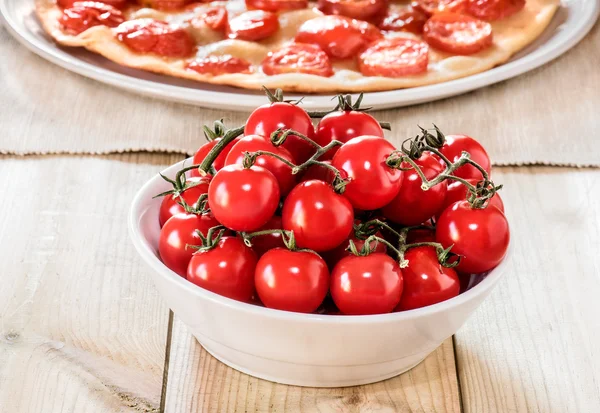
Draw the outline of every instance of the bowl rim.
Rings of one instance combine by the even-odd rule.
[[[383,323],[410,320],[445,311],[459,306],[484,294],[492,288],[505,273],[512,254],[512,243],[510,244],[506,255],[499,265],[490,271],[482,281],[468,290],[448,300],[428,306],[412,310],[374,315],[334,315],[292,312],[268,308],[227,298],[197,286],[177,274],[164,265],[151,249],[147,246],[140,227],[140,217],[148,208],[154,194],[150,194],[150,188],[155,185],[158,181],[163,182],[161,174],[167,176],[182,168],[184,164],[193,158],[190,157],[166,168],[149,179],[137,192],[132,201],[128,216],[128,231],[132,242],[138,253],[151,269],[179,289],[183,289],[196,296],[233,310],[249,312],[261,317],[283,319],[298,322],[337,323],[357,324],[370,323]]]

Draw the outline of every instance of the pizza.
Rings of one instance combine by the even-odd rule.
[[[382,91],[440,83],[488,70],[504,62],[539,36],[550,22],[558,6],[558,0],[415,0],[411,3],[383,0],[319,0],[314,3],[307,0],[239,0],[200,2],[185,0],[105,0],[99,1],[37,0],[36,12],[46,32],[62,45],[85,48],[121,65],[196,81],[255,89],[266,87],[306,93]]]

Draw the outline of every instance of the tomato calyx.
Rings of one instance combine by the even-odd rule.
[[[216,139],[224,137],[227,131],[227,129],[224,124],[224,119],[220,119],[213,122],[213,126],[212,130],[208,125],[203,125],[203,132],[206,140],[210,142]]]
[[[255,237],[272,234],[280,234],[283,243],[286,248],[291,251],[296,252],[309,252],[318,255],[315,251],[310,249],[304,248],[298,248],[296,242],[295,236],[293,231],[281,229],[267,229],[250,233],[242,232],[239,233],[243,240],[245,245],[251,248],[253,245],[251,240]]]
[[[297,100],[284,100],[283,89],[278,88],[273,92],[263,85],[262,89],[271,103],[276,103],[280,102],[293,104],[294,105],[298,105],[305,98],[303,97]]]
[[[372,109],[372,107],[362,108],[360,106],[364,97],[364,93],[360,93],[357,98],[354,104],[352,100],[352,95],[348,94],[340,94],[335,96],[332,100],[337,99],[337,104],[332,110],[326,111],[307,111],[307,112],[311,118],[319,119],[324,117],[332,113],[339,111],[345,111],[368,112]],[[391,124],[388,122],[379,122],[382,129],[391,130]]]
[[[186,244],[186,248],[189,248],[197,250],[197,252],[202,252],[209,251],[215,248],[225,233],[227,229],[222,225],[218,225],[210,228],[207,232],[206,237],[200,230],[196,230],[195,232],[202,242],[201,245],[194,245]]]
[[[231,129],[226,129],[221,121],[216,121],[214,124],[215,129],[211,130],[207,127],[203,128],[205,135],[208,139],[213,136],[213,131],[216,138],[218,134],[222,134],[218,142],[210,151],[200,165],[195,165],[200,173],[201,176],[211,172],[213,163],[221,153],[226,146],[243,134],[245,125]],[[210,131],[207,137],[207,130]]]
[[[194,182],[190,184],[187,180],[186,176],[186,172],[198,168],[199,165],[191,165],[193,166],[186,167],[177,172],[174,179],[171,179],[161,173],[158,174],[166,181],[173,185],[173,189],[166,191],[158,194],[153,197],[153,199],[166,196],[171,194],[175,198],[179,197],[181,193],[190,188],[199,185],[201,181]]]

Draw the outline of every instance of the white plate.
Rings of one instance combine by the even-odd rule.
[[[235,110],[251,110],[265,102],[263,93],[224,86],[206,84],[159,75],[120,66],[102,57],[78,48],[63,48],[56,45],[43,31],[34,13],[34,0],[0,0],[0,13],[6,26],[16,39],[38,55],[66,69],[108,84],[141,94],[211,108]],[[381,109],[422,103],[460,94],[517,76],[540,66],[561,55],[579,42],[592,27],[600,11],[600,0],[565,0],[562,4],[546,31],[531,45],[514,56],[509,62],[491,70],[464,78],[430,86],[367,94],[363,105]],[[304,98],[302,107],[313,110],[331,109],[331,95],[309,95]],[[301,96],[286,94],[287,99],[296,99]]]

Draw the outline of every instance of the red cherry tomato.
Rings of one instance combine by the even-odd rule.
[[[340,171],[344,171],[347,175],[349,182],[345,187],[343,194],[352,204],[354,208],[365,210],[373,210],[383,207],[395,198],[399,191],[402,183],[402,171],[390,167],[385,163],[388,157],[395,149],[391,143],[377,136],[361,136],[350,140],[341,147],[332,159],[332,165]]]
[[[220,56],[211,56],[203,58],[199,58],[187,65],[187,68],[192,70],[200,74],[206,74],[216,76],[227,74],[242,73],[251,73],[251,63],[243,59],[242,59],[228,55],[222,55]]]
[[[460,291],[460,280],[455,270],[450,268],[443,267],[438,261],[435,249],[432,247],[418,247],[407,250],[405,257],[409,263],[407,267],[402,269],[404,284],[402,296],[396,311],[405,311],[432,305],[449,299],[457,296]]]
[[[447,12],[460,14],[460,13],[464,12],[466,5],[466,0],[417,0],[412,2],[412,7],[417,10],[418,10],[429,16],[439,13]]]
[[[245,168],[241,165],[234,164],[226,166],[215,175],[209,186],[208,197],[211,210],[217,220],[228,228],[237,231],[254,231],[266,224],[271,218],[278,207],[280,194],[278,182],[274,175],[264,168],[257,166]]]
[[[414,169],[404,171],[401,188],[398,194],[390,203],[383,207],[382,212],[385,217],[391,221],[406,226],[411,226],[418,225],[430,218],[442,210],[447,190],[447,183],[444,181],[426,191],[421,190],[422,180]],[[419,166],[428,180],[432,180],[437,176],[444,171],[444,167],[441,166],[437,157],[426,152],[414,162]],[[402,166],[410,167],[408,163]]]
[[[526,4],[526,0],[467,0],[466,10],[469,14],[482,20],[491,21],[497,20],[509,17],[522,10]]]
[[[386,39],[375,42],[360,54],[358,62],[359,69],[362,74],[368,76],[404,77],[403,76],[420,74],[427,71],[429,59],[428,55],[429,51],[428,45],[424,42],[413,39],[405,38],[393,38],[391,39]]]
[[[314,312],[323,301],[328,291],[329,285],[329,272],[326,264],[320,256],[311,252],[293,251],[283,248],[277,248],[267,252],[261,258],[256,266],[255,279],[256,290],[261,300],[267,308],[306,313]]]
[[[331,185],[319,180],[313,180],[300,183],[290,192],[283,205],[282,216],[283,228],[294,232],[295,239],[298,247],[311,249],[318,252],[330,250],[336,247],[346,240],[353,228],[354,215],[352,206],[348,200],[342,196],[335,193]]]
[[[137,3],[144,7],[148,7],[153,9],[165,11],[171,11],[180,9],[184,8],[187,4],[192,2],[192,0],[137,0]]]
[[[357,238],[353,230],[350,237],[344,242],[337,247],[327,252],[323,253],[323,257],[328,264],[329,268],[333,269],[337,263],[346,257],[354,255],[351,252],[347,250],[351,239],[359,252],[364,246],[366,240],[364,239]],[[375,241],[371,241],[369,245],[373,252],[382,253],[386,253],[387,249],[385,244]],[[382,233],[378,232],[374,235],[383,238]]]
[[[384,133],[378,121],[372,116],[365,112],[349,110],[345,111],[337,111],[330,113],[322,118],[317,125],[315,137],[315,141],[323,147],[335,140],[345,143],[353,138],[366,135],[384,137]],[[334,147],[322,156],[319,160],[327,160],[332,158],[340,147]]]
[[[472,209],[467,201],[461,201],[454,204],[443,212],[436,224],[436,241],[442,244],[445,248],[452,246],[452,252],[462,256],[461,260],[456,269],[464,273],[481,273],[491,270],[499,264],[506,254],[510,239],[509,225],[505,216],[498,208],[489,205],[483,209]]]
[[[220,140],[222,138],[217,138],[212,141],[206,143],[201,146],[195,154],[193,158],[193,164],[201,164],[208,154],[213,148]],[[217,172],[225,166],[225,162],[226,158],[230,151],[233,147],[242,137],[238,137],[228,144],[224,148],[214,161],[212,165]],[[200,175],[199,171],[195,169],[190,172],[190,176],[195,177]]]
[[[445,144],[439,151],[452,162],[455,162],[461,155],[463,151],[469,152],[472,160],[478,164],[489,174],[491,171],[491,162],[488,154],[481,144],[471,137],[464,135],[447,135]],[[480,180],[483,178],[481,172],[475,167],[471,165],[464,165],[455,171],[453,175],[466,179],[471,179]]]
[[[253,249],[259,258],[269,250],[281,247],[282,249],[285,245],[282,239],[281,233],[277,232],[269,234],[257,236],[251,239]],[[258,230],[259,231],[275,229],[281,229],[283,228],[281,216],[273,216],[267,223]]]
[[[368,20],[374,17],[382,15],[387,10],[388,4],[387,0],[318,0],[317,8],[326,15],[341,15],[360,20]]]
[[[199,230],[205,237],[209,229],[219,224],[211,214],[198,215],[194,214],[181,213],[173,216],[165,223],[160,232],[159,245],[159,254],[163,263],[182,277],[186,276],[188,264],[195,250],[187,245],[197,246],[202,245],[202,241],[195,231]]]
[[[443,205],[436,215],[436,219],[442,214],[445,209],[449,207],[456,202],[466,200],[467,196],[468,189],[462,182],[454,181],[448,185],[448,190],[447,190]],[[497,193],[489,200],[488,205],[491,206],[496,206],[501,212],[505,212],[503,202],[499,194]],[[477,185],[478,180],[472,179],[467,179],[467,181],[473,185]]]
[[[364,315],[389,313],[398,305],[403,291],[403,276],[399,266],[395,260],[383,253],[373,253],[366,256],[350,256],[341,260],[332,271],[330,289],[332,297],[336,305],[343,314],[350,315]]]
[[[245,2],[247,7],[250,9],[258,9],[273,12],[295,10],[300,9],[304,9],[308,7],[308,0],[246,0]]]
[[[200,18],[203,23],[207,26],[213,30],[218,31],[223,31],[227,28],[228,14],[226,8],[221,6],[211,6],[203,9]]]
[[[312,164],[303,172],[300,178],[300,182],[303,182],[316,179],[332,184],[335,178],[335,173],[330,169],[322,165],[318,164]],[[320,161],[325,164],[332,165],[330,160]]]
[[[292,155],[282,146],[276,147],[268,140],[262,136],[258,135],[247,135],[238,141],[230,151],[226,158],[225,165],[243,164],[244,156],[245,152],[265,151],[273,153],[292,163],[294,162]],[[262,155],[256,158],[255,165],[265,168],[273,174],[279,183],[281,197],[287,195],[296,183],[296,177],[292,173],[292,168],[273,156],[266,155]]]
[[[63,14],[60,19],[60,23],[64,30],[72,34],[77,35],[92,27],[101,25],[111,27],[116,27],[125,21],[123,14],[117,9],[101,2],[83,1],[85,2],[75,2],[71,7],[64,9]]]
[[[423,228],[413,229],[408,232],[407,238],[406,242],[410,244],[411,243],[428,242],[435,242],[435,228],[426,223],[427,224],[421,224],[430,228]]]
[[[247,120],[244,132],[245,135],[257,134],[265,137],[269,139],[272,133],[278,129],[291,129],[312,139],[314,138],[314,128],[310,117],[303,109],[296,105],[284,102],[277,102],[261,106],[254,110]],[[292,154],[296,162],[300,163],[305,161],[316,152],[314,146],[298,137],[294,136],[288,136],[283,146]]]
[[[333,75],[333,71],[331,63],[327,54],[317,45],[297,43],[290,43],[274,51],[269,52],[267,56],[261,64],[264,74],[271,75],[289,73],[299,73],[310,74],[318,76],[329,77]]]
[[[128,4],[128,0],[103,0],[99,2],[118,9],[123,9]],[[56,2],[58,6],[64,9],[67,8],[73,7],[74,4],[82,2],[82,0],[57,0]]]
[[[193,206],[202,194],[208,193],[208,188],[210,180],[208,177],[201,178],[197,177],[194,177],[187,180],[188,188],[183,191],[180,195],[189,206]],[[180,200],[179,196],[175,197],[172,195],[166,195],[162,200],[159,212],[159,225],[162,227],[168,219],[177,214],[184,213],[185,211],[183,207],[177,202]],[[196,185],[191,187],[194,183],[199,183]]]
[[[390,31],[404,31],[419,34],[423,32],[424,25],[428,18],[426,14],[410,6],[400,6],[400,8],[396,8],[388,11],[388,13],[378,26],[381,30]]]
[[[147,18],[127,21],[118,26],[115,30],[117,39],[123,43],[134,52],[145,53],[152,53],[166,57],[187,57],[193,54],[195,49],[195,42],[189,33],[182,29],[170,26],[168,23]]]
[[[253,10],[241,14],[229,20],[228,31],[228,37],[232,39],[237,39],[249,41],[256,41],[264,39],[274,34],[279,28],[279,22],[277,14],[261,10]]]
[[[493,41],[492,28],[490,24],[470,16],[460,14],[448,13],[440,13],[433,16],[425,23],[423,34],[424,40],[431,46],[444,52],[461,55],[469,55],[477,53],[491,46]]]
[[[226,236],[222,238],[214,249],[203,251],[199,251],[193,255],[187,269],[187,280],[200,287],[220,295],[243,302],[250,302],[254,294],[254,273],[257,262],[257,258],[254,252],[239,238]]]
[[[329,15],[314,18],[303,23],[298,30],[295,38],[296,42],[303,43],[307,43],[319,45],[329,56],[340,59],[344,59],[356,56],[359,52],[363,50],[374,41],[382,38],[383,36],[379,30],[374,26],[366,22],[352,19],[343,16]]]

